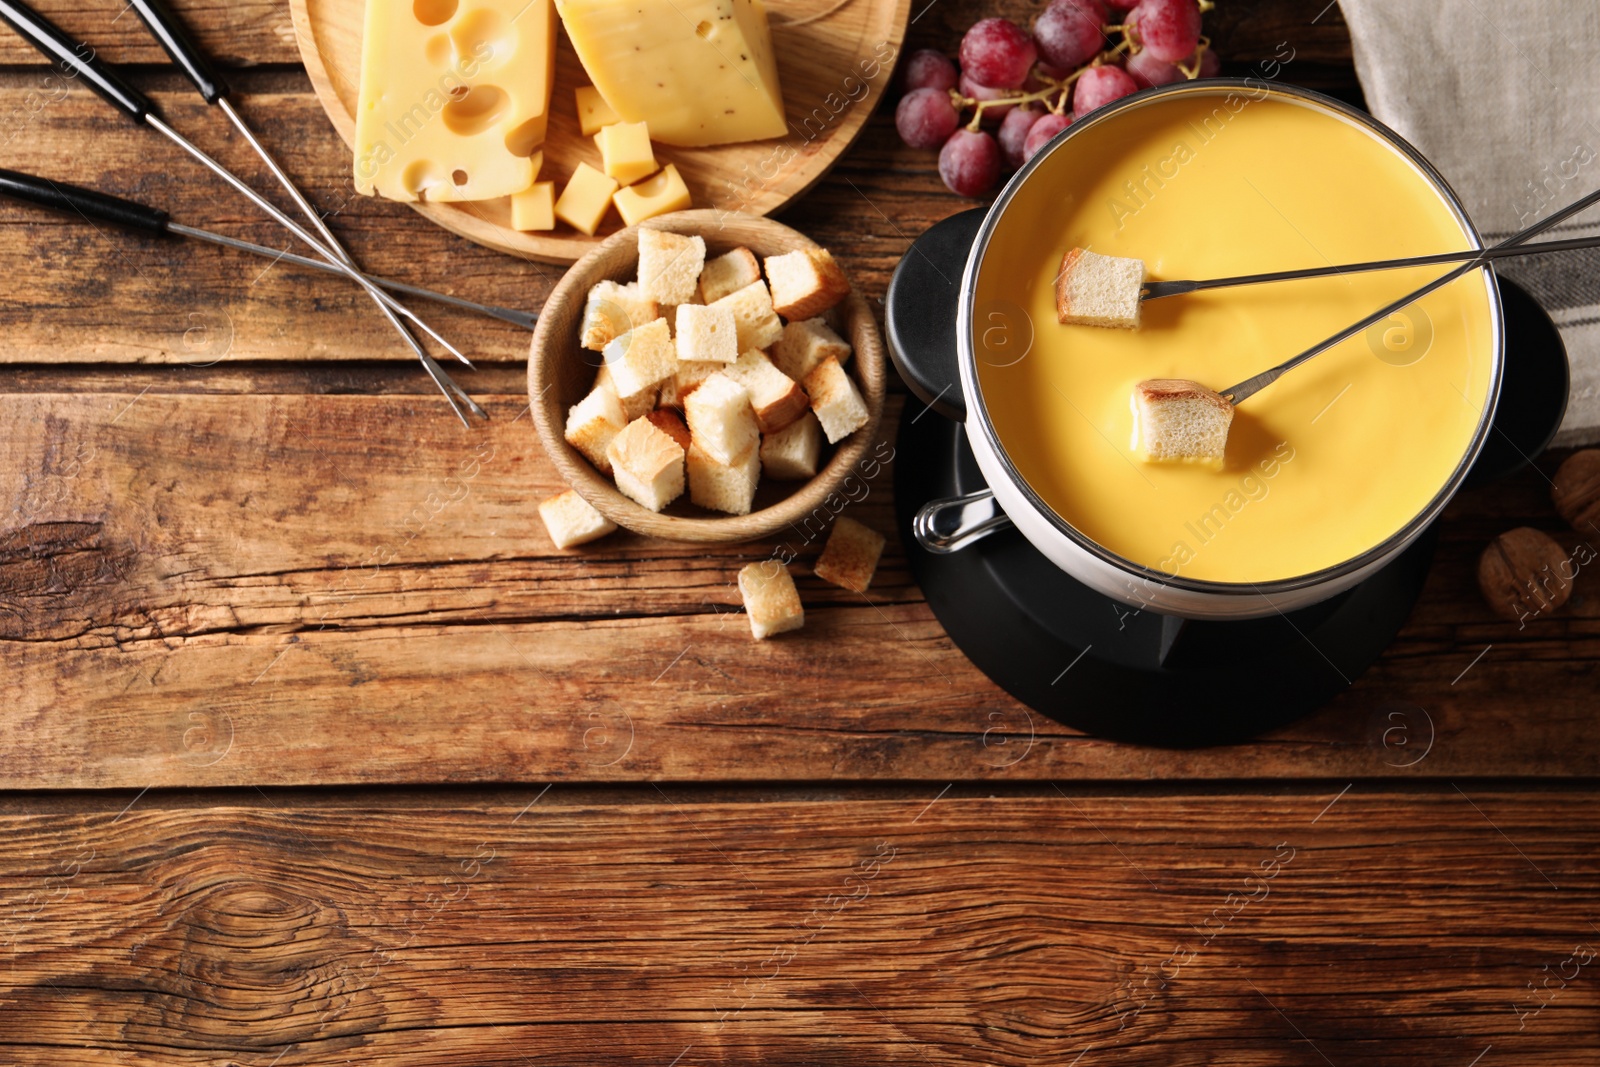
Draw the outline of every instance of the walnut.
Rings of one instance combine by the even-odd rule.
[[[1600,449],[1589,449],[1575,453],[1562,463],[1554,477],[1552,496],[1557,511],[1579,533],[1587,535],[1600,533]]]
[[[1560,544],[1544,532],[1528,527],[1521,527],[1502,534],[1486,547],[1478,562],[1478,584],[1488,605],[1496,614],[1509,620],[1522,622],[1536,616],[1548,614],[1563,606],[1571,595],[1575,568]]]

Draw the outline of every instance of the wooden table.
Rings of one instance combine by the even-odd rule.
[[[105,232],[10,204],[0,206],[0,244],[10,268],[0,380],[0,738],[0,1063],[162,1065],[642,1063],[1362,1064],[1593,1063],[1600,1044],[1600,760],[1594,738],[1600,607],[1588,575],[1565,612],[1518,628],[1484,609],[1471,580],[1477,552],[1498,531],[1529,523],[1573,545],[1547,501],[1555,454],[1497,488],[1466,493],[1449,509],[1425,598],[1383,662],[1322,713],[1249,745],[1173,752],[1098,742],[1030,714],[975,671],[934,622],[894,541],[866,598],[802,577],[804,632],[756,645],[737,611],[736,568],[772,545],[707,550],[617,536],[577,555],[552,550],[532,506],[559,487],[525,416],[522,335],[448,311],[432,315],[482,361],[471,383],[495,421],[466,433],[353,289],[218,250]],[[399,207],[353,196],[344,157],[299,68],[287,7],[277,0],[188,0],[178,5],[233,71],[244,110],[372,271],[502,303],[536,308],[560,272],[467,245]],[[7,165],[141,197],[190,222],[273,243],[278,233],[159,140],[130,126],[0,33]],[[838,168],[783,217],[838,252],[874,299],[912,237],[968,203],[942,189],[931,156],[900,147],[883,112]],[[1283,0],[1224,0],[1208,24],[1235,74],[1289,45],[1286,79],[1358,98],[1338,8]],[[265,186],[268,178],[118,5],[50,0],[41,7],[152,91],[178,127]],[[948,47],[992,5],[948,0],[919,8],[908,45]],[[854,513],[888,532],[892,473],[886,470]]]

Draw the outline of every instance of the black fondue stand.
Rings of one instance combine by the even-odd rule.
[[[965,413],[957,361],[956,319],[963,271],[986,210],[974,209],[941,221],[919,238],[897,267],[887,294],[886,328],[893,362],[921,404],[908,403],[899,428],[895,480],[897,520],[912,570],[936,616],[959,648],[992,680],[1027,706],[1076,729],[1109,739],[1183,747],[1241,740],[1302,717],[1326,703],[1372,665],[1398,633],[1420,594],[1438,538],[1432,528],[1392,563],[1355,588],[1306,609],[1255,620],[1202,623],[1135,609],[1090,590],[1059,569],[1011,527],[949,555],[928,554],[910,533],[913,516],[929,500],[966,494],[986,487],[959,425]],[[1513,473],[1548,446],[1565,410],[1570,377],[1564,347],[1550,319],[1524,291],[1501,277],[1506,353],[1502,392],[1490,437],[1465,484],[1478,485]]]

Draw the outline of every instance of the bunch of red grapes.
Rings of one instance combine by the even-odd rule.
[[[1004,171],[1018,168],[1076,118],[1140,89],[1218,74],[1221,62],[1201,34],[1202,13],[1212,7],[1211,0],[1052,0],[1032,21],[1031,32],[1004,18],[987,18],[971,26],[959,44],[960,67],[941,52],[924,48],[907,57],[904,74],[905,93],[896,110],[896,128],[907,146],[939,150],[939,173],[947,186],[961,196],[978,197],[995,187]]]

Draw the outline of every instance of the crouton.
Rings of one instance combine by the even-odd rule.
[[[783,429],[805,413],[809,404],[808,397],[798,384],[774,366],[760,350],[750,350],[741,354],[736,362],[726,367],[723,372],[747,389],[761,433],[771,433]]]
[[[675,338],[677,358],[682,362],[713,362],[731,364],[738,358],[737,331],[732,311],[728,308],[681,303],[675,310]]]
[[[770,350],[770,357],[775,366],[784,373],[797,381],[803,380],[822,359],[832,356],[842,365],[848,360],[852,352],[851,346],[836,334],[821,317],[787,323],[780,338]]]
[[[1177,379],[1156,379],[1139,382],[1131,396],[1134,424],[1132,448],[1146,462],[1194,462],[1218,468],[1223,464],[1228,434],[1234,412],[1232,404],[1219,394],[1193,381]]]
[[[801,417],[781,431],[763,436],[759,451],[764,476],[781,481],[809,480],[817,475],[822,434],[820,423],[812,412],[806,411]]]
[[[556,548],[563,550],[596,540],[615,531],[617,527],[574,490],[569,490],[541,502],[538,507],[540,516]]]
[[[610,389],[597,386],[581,401],[570,409],[565,428],[565,439],[603,473],[610,476],[612,470],[607,451],[613,439],[628,423],[620,401]]]
[[[844,371],[836,359],[829,357],[824,359],[812,370],[803,383],[814,411],[830,444],[834,444],[869,422],[869,411],[854,383]]]
[[[740,247],[725,254],[706,261],[699,279],[699,289],[702,300],[707,304],[713,303],[721,298],[747,286],[761,278],[760,266],[754,254],[748,248]]]
[[[886,542],[885,537],[874,530],[848,517],[841,517],[836,521],[822,554],[813,568],[816,576],[839,587],[863,593],[868,589]]]
[[[809,319],[837,305],[850,291],[850,284],[828,250],[811,247],[766,258],[764,265],[774,308],[779,315],[791,321]]]
[[[682,408],[688,396],[707,378],[724,369],[728,364],[703,361],[680,361],[675,375],[662,383],[659,405]]]
[[[752,349],[764,349],[778,340],[782,334],[783,324],[774,311],[769,291],[764,283],[759,280],[720,299],[709,306],[726,308],[732,312],[736,323],[737,345],[740,352]]]
[[[580,344],[589,350],[600,351],[613,339],[660,316],[657,304],[643,295],[638,282],[631,282],[625,285],[612,281],[601,281],[591,288],[587,296],[580,329]]]
[[[625,418],[624,425],[654,409],[657,405],[659,392],[658,388],[650,387],[626,399],[619,398]],[[615,395],[618,391],[609,363],[602,362],[595,379],[595,387],[608,389]]]
[[[676,349],[665,318],[657,318],[614,339],[604,347],[604,355],[610,374],[610,380],[620,399],[626,400],[644,392],[675,373],[677,365]]]
[[[644,417],[631,422],[612,439],[607,451],[617,488],[624,494],[650,510],[658,512],[683,493],[685,485],[685,451],[672,437]]]
[[[659,429],[666,433],[687,452],[692,440],[690,432],[679,414],[671,409],[663,408],[648,412],[644,417]]]
[[[792,577],[786,568],[774,558],[746,565],[738,574],[738,584],[754,637],[758,640],[777,634],[801,628],[804,622],[804,611]]]
[[[694,442],[711,457],[719,462],[732,465],[742,458],[746,452],[757,444],[759,437],[758,427],[747,390],[724,373],[716,373],[704,380],[684,401],[685,414]]]
[[[1131,329],[1137,328],[1140,320],[1141,293],[1145,278],[1145,263],[1139,259],[1104,256],[1074,247],[1064,255],[1056,280],[1056,297],[1058,321],[1064,324],[1078,324]]]
[[[690,501],[696,505],[734,515],[750,514],[762,470],[758,449],[752,446],[731,465],[720,463],[695,444],[688,448],[686,464]]]
[[[639,230],[639,280],[643,294],[661,304],[674,305],[690,303],[695,295],[705,256],[705,242],[700,236],[687,236],[646,227]]]

